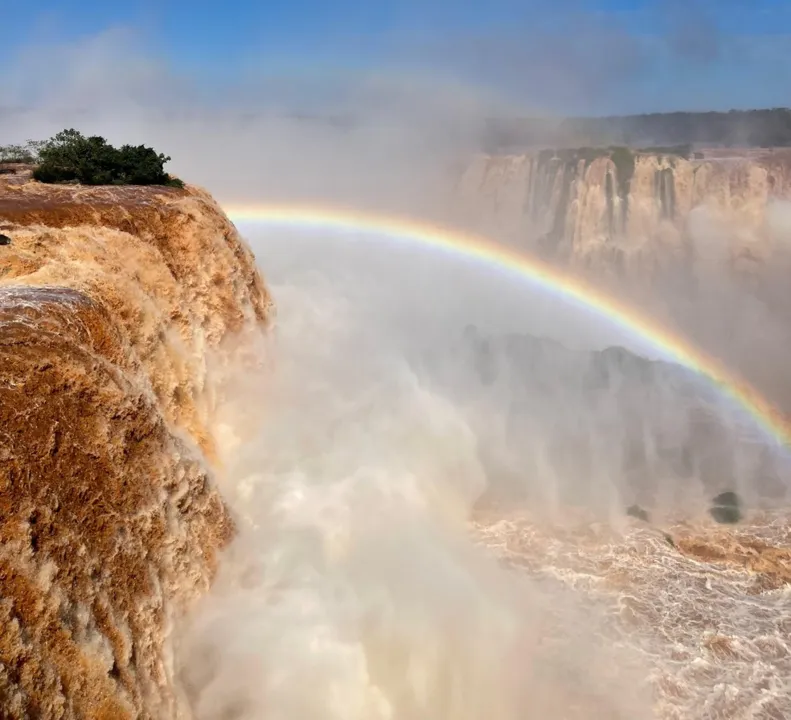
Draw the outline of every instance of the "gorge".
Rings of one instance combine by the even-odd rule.
[[[693,152],[670,148],[639,151],[624,147],[545,150],[520,155],[481,155],[467,167],[459,181],[458,190],[475,208],[477,219],[508,234],[516,242],[529,240],[546,255],[581,264],[596,264],[614,271],[635,263],[657,261],[661,253],[687,252],[689,214],[704,204],[723,215],[730,231],[718,251],[731,262],[748,264],[760,258],[773,234],[772,219],[765,214],[773,202],[791,199],[791,149],[712,149]]]
[[[600,718],[783,717],[791,710],[782,682],[788,670],[788,457],[731,421],[720,396],[681,368],[616,347],[581,351],[535,335],[472,328],[448,345],[426,320],[451,326],[444,307],[468,313],[473,292],[442,298],[436,270],[421,256],[352,265],[319,226],[317,239],[336,267],[283,230],[242,238],[215,201],[201,188],[42,185],[19,168],[0,176],[0,453],[0,698],[7,717],[381,719]],[[479,155],[445,189],[456,222],[515,245],[659,317],[743,374],[784,410],[787,402],[784,276],[791,160],[788,150],[640,151],[608,148]],[[730,493],[744,499],[742,522],[723,526],[709,510],[713,497]],[[334,273],[340,266],[360,292],[349,295]],[[433,368],[414,360],[428,347],[440,357]],[[393,291],[380,302],[368,289],[379,284]],[[391,319],[392,306],[413,308]]]

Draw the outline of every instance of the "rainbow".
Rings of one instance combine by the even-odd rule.
[[[562,273],[512,247],[508,247],[481,236],[427,222],[350,210],[309,205],[231,205],[224,208],[230,219],[235,223],[351,232],[370,235],[446,252],[455,256],[474,260],[495,269],[513,274],[560,299],[594,312],[634,338],[646,343],[667,358],[706,378],[724,395],[743,408],[769,437],[782,446],[791,445],[791,424],[785,416],[746,382],[727,369],[723,364],[696,348],[684,338],[670,331],[648,317],[618,303],[613,299],[576,278]]]

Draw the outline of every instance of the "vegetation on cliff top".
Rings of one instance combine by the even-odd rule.
[[[647,147],[659,152],[659,146],[679,146],[772,147],[791,146],[791,108],[775,108],[773,109],[720,112],[685,112],[659,113],[625,116],[577,118],[528,118],[492,119],[487,123],[486,146],[493,153],[505,148],[550,147],[604,147],[616,145]]]
[[[635,151],[621,145],[601,148],[585,147],[571,149],[567,148],[543,150],[539,153],[539,164],[542,165],[555,158],[559,160],[566,165],[575,165],[583,160],[586,168],[595,160],[599,158],[609,158],[615,166],[618,186],[618,193],[622,199],[628,196],[629,188],[635,168],[636,160]],[[668,147],[663,150],[672,150]],[[683,152],[683,148],[678,151]]]
[[[616,147],[612,149],[610,157],[616,169],[616,175],[619,196],[624,199],[628,198],[631,181],[635,168],[635,155],[629,148],[623,147]]]
[[[35,165],[33,172],[34,179],[44,183],[77,183],[87,185],[156,185],[183,187],[183,182],[164,171],[164,166],[171,158],[143,145],[124,145],[119,148],[112,146],[101,136],[85,136],[75,129],[65,129],[46,141],[30,141],[25,145],[8,146],[0,148],[0,162],[22,162]]]

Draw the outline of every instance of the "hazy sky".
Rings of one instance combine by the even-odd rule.
[[[0,53],[0,62],[12,63],[33,46],[75,43],[112,29],[133,30],[137,42],[157,63],[164,61],[170,72],[204,88],[241,81],[269,82],[272,88],[298,84],[304,95],[333,97],[339,77],[375,73],[415,80],[426,75],[484,87],[502,94],[513,104],[536,111],[585,112],[597,113],[787,105],[791,74],[791,4],[785,0],[444,0],[239,0],[224,3],[190,2],[183,0],[128,0],[124,3],[69,0],[49,0],[45,3],[3,2],[3,26],[8,29]]]

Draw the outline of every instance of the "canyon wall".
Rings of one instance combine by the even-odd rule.
[[[233,536],[233,521],[218,492],[216,409],[225,389],[222,367],[232,367],[237,339],[246,333],[266,334],[272,303],[247,247],[214,201],[200,189],[45,187],[17,173],[0,178],[0,463],[0,707],[4,718],[186,717],[186,703],[177,693],[170,637],[183,610],[209,586],[219,552]]]
[[[617,272],[636,265],[649,269],[659,267],[674,257],[687,261],[690,248],[690,221],[694,208],[704,208],[729,231],[717,251],[733,264],[746,266],[766,255],[773,229],[767,215],[773,200],[791,200],[791,150],[710,150],[682,156],[673,149],[638,152],[621,147],[604,149],[588,148],[538,151],[519,155],[479,155],[466,169],[457,186],[469,221],[500,237],[573,265]]]
[[[702,507],[718,493],[736,490],[754,508],[788,501],[784,479],[789,463],[780,448],[764,444],[755,428],[711,387],[680,365],[649,360],[620,347],[589,351],[570,350],[554,340],[525,334],[489,334],[469,325],[458,348],[459,357],[467,357],[481,384],[481,402],[495,403],[499,410],[499,438],[494,442],[481,442],[489,480],[486,503],[504,493],[509,507],[524,502],[533,510],[553,504],[610,510],[614,501],[624,508],[633,503],[660,513],[679,507],[681,497],[685,508]],[[485,424],[475,430],[478,437],[485,438],[490,429]],[[500,453],[487,457],[487,448],[498,447]],[[490,413],[480,412],[491,426]]]
[[[600,287],[624,305],[639,311],[723,363],[791,417],[791,392],[787,380],[787,350],[791,345],[791,287],[787,281],[791,268],[791,149],[701,149],[688,153],[683,147],[638,151],[622,147],[545,150],[522,154],[477,155],[458,177],[454,205],[458,223],[519,248]]]

